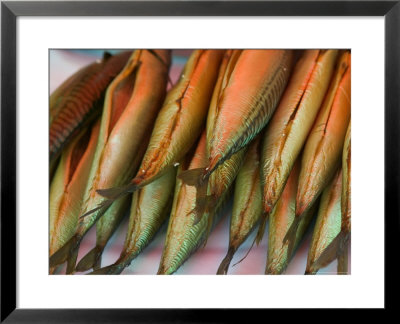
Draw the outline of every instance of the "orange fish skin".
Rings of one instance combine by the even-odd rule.
[[[137,169],[148,142],[148,136],[158,113],[165,95],[167,81],[166,66],[146,50],[136,50],[126,67],[111,85],[107,92],[105,105],[111,109],[105,109],[102,119],[102,136],[97,149],[97,165],[93,166],[92,183],[87,186],[87,202],[82,210],[82,214],[101,204],[105,199],[95,191],[98,189],[122,185],[127,183]],[[113,115],[114,101],[118,101],[127,96],[118,120]],[[126,82],[132,83],[131,77],[135,77],[133,87],[127,94],[119,92],[121,86]],[[162,49],[159,53],[169,67],[170,59],[170,52]],[[81,224],[92,223],[91,216],[81,219]],[[115,110],[122,109],[115,106]]]
[[[312,204],[316,198],[322,191],[333,177],[334,173],[341,161],[345,136],[350,119],[351,91],[351,76],[350,53],[346,51],[340,57],[336,71],[321,109],[305,145],[302,161],[296,205],[296,217],[300,217]]]
[[[261,130],[268,122],[273,113],[284,90],[290,74],[292,63],[292,51],[284,50],[243,50],[237,60],[232,72],[229,71],[229,80],[220,93],[218,101],[217,113],[214,119],[214,124],[206,127],[212,127],[212,137],[207,139],[209,143],[209,161],[204,176],[208,175],[233,154],[248,144]]]
[[[107,88],[110,83],[122,69],[126,63],[131,53],[128,51],[112,56],[104,56],[101,61],[97,61],[83,68],[70,77],[51,94],[49,102],[50,108],[50,124],[49,139],[50,161],[55,160],[59,155],[63,147],[77,134],[78,128],[89,122],[101,112],[102,103],[102,99]]]
[[[284,188],[290,172],[304,144],[317,115],[333,73],[338,52],[337,50],[306,50],[300,58],[295,67],[291,78],[279,104],[265,132],[262,153],[262,177],[264,208],[266,215],[271,212]]]
[[[137,186],[144,186],[163,174],[166,170],[174,164],[180,161],[194,144],[200,135],[207,115],[212,93],[217,77],[218,69],[224,53],[224,50],[195,50],[191,56],[184,69],[178,82],[168,94],[163,106],[157,118],[151,137],[149,145],[137,174],[131,183]]]

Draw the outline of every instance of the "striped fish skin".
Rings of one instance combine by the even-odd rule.
[[[84,192],[94,154],[99,133],[100,122],[98,121],[90,130],[86,128],[81,130],[80,134],[71,141],[66,147],[61,156],[61,159],[50,187],[50,202],[49,211],[50,219],[49,232],[50,236],[49,243],[49,252],[51,256],[54,253],[66,243],[71,238],[75,231],[82,202],[82,197]]]
[[[212,135],[215,125],[216,116],[218,115],[219,107],[219,103],[221,94],[226,87],[229,81],[231,75],[236,63],[242,52],[242,50],[237,49],[235,50],[226,50],[223,58],[221,64],[218,74],[217,82],[216,82],[211,100],[209,110],[207,116],[206,129],[207,145],[207,149],[209,153],[210,147]]]
[[[347,232],[345,233],[350,233],[351,229],[351,122],[350,122],[347,130],[344,144],[342,160],[343,176],[342,201],[341,207],[342,215],[342,231]]]
[[[176,168],[171,168],[162,176],[146,186],[133,193],[128,229],[125,240],[123,249],[117,261],[113,264],[95,271],[90,274],[120,274],[148,245],[155,236],[169,215],[171,208],[175,183],[176,177]]]
[[[109,55],[105,55],[102,60],[91,64],[77,72],[69,78],[57,89],[50,95],[50,124],[49,139],[50,161],[56,159],[60,153],[62,149],[77,133],[78,128],[85,124],[101,113],[102,103],[102,99],[107,88],[111,82],[123,68],[132,52],[123,52],[114,56]]]
[[[314,201],[333,177],[335,171],[340,164],[342,155],[345,136],[350,119],[351,89],[350,53],[345,50],[340,57],[335,73],[321,109],[305,145],[302,161],[296,205],[296,217],[300,217]]]
[[[124,69],[114,80],[107,89],[100,129],[100,134],[93,163],[84,198],[77,230],[73,238],[64,247],[63,251],[51,258],[50,263],[55,264],[70,259],[67,271],[72,271],[75,266],[72,256],[76,257],[80,242],[86,233],[105,212],[112,202],[107,200],[96,192],[97,189],[123,185],[129,182],[139,165],[147,146],[150,132],[165,96],[171,53],[167,50],[156,50],[157,56],[146,50],[135,50]],[[161,56],[163,62],[159,61]],[[90,214],[86,215],[90,210]]]
[[[260,179],[260,144],[261,138],[259,135],[250,145],[245,157],[244,162],[237,176],[235,184],[233,206],[230,225],[229,245],[227,255],[222,261],[216,274],[227,274],[230,263],[236,251],[247,238],[255,228],[261,218],[262,212],[262,193]]]
[[[265,274],[276,275],[282,274],[286,269],[291,259],[294,255],[296,250],[304,236],[307,229],[315,213],[315,208],[311,208],[300,222],[296,233],[296,237],[292,247],[287,244],[283,243],[284,238],[293,222],[295,218],[295,210],[296,196],[298,184],[298,179],[300,168],[300,160],[298,159],[293,168],[290,174],[283,191],[269,218],[268,249],[266,271],[265,269]]]
[[[351,232],[351,120],[350,122],[346,134],[343,152],[342,163],[343,173],[341,209],[342,213],[341,233],[338,236],[338,245],[336,254],[338,259],[338,266],[337,268],[338,274],[348,274],[348,260],[349,244]]]
[[[86,271],[92,268],[95,270],[99,269],[101,266],[101,260],[102,254],[108,242],[111,238],[125,216],[128,209],[129,204],[131,200],[131,196],[127,195],[116,201],[110,206],[101,218],[97,221],[96,226],[96,243],[95,247],[84,256],[79,262],[76,267],[76,272],[81,272]]]
[[[321,268],[330,263],[337,258],[338,260],[337,273],[341,275],[348,274],[348,256],[351,232],[351,124],[349,124],[346,134],[342,158],[342,181],[341,204],[341,228],[340,232],[319,257],[315,263],[317,268]]]
[[[167,235],[159,268],[158,274],[173,274],[198,248],[206,243],[209,234],[215,224],[219,221],[221,216],[218,212],[225,200],[229,196],[230,187],[239,171],[245,156],[245,150],[241,150],[215,172],[212,179],[211,178],[206,192],[214,197],[214,204],[207,209],[198,220],[198,216],[194,211],[196,204],[197,195],[195,187],[183,184],[182,180],[178,177],[176,182],[174,198],[172,209],[168,226]],[[207,161],[206,137],[204,131],[195,153],[187,169],[194,169],[204,167]],[[184,170],[181,165],[178,173]]]
[[[205,121],[213,90],[217,77],[218,69],[224,53],[224,50],[195,50],[189,59],[184,69],[178,82],[168,94],[163,106],[157,118],[148,147],[136,177],[130,182],[136,186],[144,186],[163,174],[169,168],[175,163],[180,161],[195,143],[201,133],[203,125]]]
[[[338,50],[306,50],[300,58],[295,67],[289,83],[275,112],[265,132],[262,151],[262,177],[264,208],[266,215],[271,212],[282,192],[291,170],[304,144],[320,108],[334,70]]]
[[[328,265],[329,264],[317,265],[316,262],[321,255],[339,233],[341,228],[341,203],[342,181],[342,171],[340,168],[334,176],[330,184],[325,189],[322,194],[317,218],[308,255],[306,270],[306,274],[316,274],[320,268]]]
[[[248,144],[261,130],[269,121],[286,86],[291,70],[293,53],[289,50],[243,50],[237,59],[233,71],[227,70],[229,77],[225,87],[221,89],[213,125],[206,125],[212,127],[211,136],[208,140],[209,144],[209,158],[208,165],[205,171],[204,178],[208,175],[233,154]]]

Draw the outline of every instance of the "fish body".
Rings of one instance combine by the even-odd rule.
[[[235,184],[233,206],[230,225],[229,244],[227,255],[222,261],[216,274],[227,274],[230,263],[236,251],[247,238],[255,228],[261,218],[263,210],[262,205],[262,193],[260,179],[260,142],[261,138],[259,135],[250,145],[248,150],[244,159],[243,165],[238,173]]]
[[[306,141],[303,154],[296,201],[296,218],[284,240],[293,240],[295,232],[300,220],[309,207],[310,208],[332,178],[335,172],[341,163],[344,141],[348,125],[350,121],[351,99],[351,54],[347,51],[343,51],[340,56],[323,103],[314,124]]]
[[[220,218],[218,212],[229,193],[229,189],[235,178],[239,170],[244,158],[245,151],[242,150],[233,156],[215,172],[210,180],[207,190],[207,195],[213,197],[213,203],[209,205],[200,216],[195,212],[197,195],[196,188],[185,184],[178,177],[175,188],[174,199],[167,231],[167,235],[159,268],[158,274],[172,274],[186,261],[188,257],[198,249],[202,244],[204,245],[212,228]],[[193,157],[188,165],[187,169],[194,169],[202,167],[206,164],[207,160],[206,137],[204,132],[200,140]],[[178,173],[184,170],[184,166],[180,166]]]
[[[321,264],[318,260],[321,255],[340,232],[341,226],[341,203],[342,181],[342,171],[340,168],[336,173],[328,186],[323,192],[322,194],[317,218],[307,259],[306,274],[316,274],[318,270],[328,265],[329,263]],[[334,260],[331,258],[330,262]]]
[[[293,168],[286,183],[285,187],[269,218],[268,249],[266,270],[265,271],[266,274],[282,274],[286,269],[298,246],[303,238],[306,231],[311,220],[314,215],[315,207],[308,210],[304,218],[301,220],[297,230],[296,237],[293,243],[293,246],[283,243],[284,238],[295,218],[295,209],[296,197],[300,167],[300,160],[298,159]]]
[[[350,52],[344,52],[341,56],[325,100],[305,145],[302,161],[296,207],[296,216],[299,217],[313,202],[332,178],[337,168],[340,163],[343,150],[344,141],[350,118],[351,91],[350,60]]]
[[[280,196],[295,162],[305,142],[319,110],[333,73],[338,50],[306,50],[300,58],[295,67],[291,78],[279,104],[265,132],[262,150],[262,176],[264,207],[264,211],[269,214]]]
[[[172,203],[174,188],[176,177],[176,168],[171,168],[165,174],[148,185],[138,190],[133,193],[128,229],[125,240],[123,249],[117,261],[110,266],[99,269],[90,274],[120,274],[145,247],[149,244],[169,215]]]
[[[185,155],[192,147],[200,135],[205,121],[213,90],[218,74],[218,70],[224,51],[220,50],[195,50],[190,57],[178,81],[169,92],[155,123],[148,147],[136,175],[131,181],[129,185],[119,188],[111,188],[98,191],[102,196],[113,199],[128,192],[132,192],[150,183],[162,175],[175,164],[182,160]]]
[[[97,122],[91,130],[86,127],[68,144],[63,152],[53,180],[50,187],[50,198],[49,213],[50,217],[49,230],[50,237],[49,244],[49,252],[51,256],[54,253],[66,243],[71,238],[75,231],[77,225],[84,192],[89,175],[91,164],[93,160],[97,141],[99,133],[100,122]]]
[[[104,102],[104,109],[101,122],[99,139],[85,194],[78,226],[74,235],[59,254],[52,257],[50,263],[56,264],[65,262],[68,258],[67,272],[72,272],[74,267],[80,242],[86,233],[105,212],[112,203],[97,193],[97,189],[117,186],[126,185],[136,171],[146,149],[152,127],[164,99],[168,77],[168,69],[170,62],[170,50],[156,50],[157,56],[146,50],[135,50],[125,67],[109,86]]]
[[[349,246],[351,231],[351,123],[347,130],[343,151],[342,162],[342,180],[341,203],[341,229],[339,233],[329,245],[321,254],[315,263],[317,267],[323,267],[337,258],[338,262],[337,270],[338,274],[348,274],[348,258]]]
[[[207,121],[208,162],[205,168],[194,170],[188,170],[180,175],[185,184],[197,187],[204,187],[214,171],[234,154],[246,146],[263,128],[267,124],[275,109],[288,80],[291,70],[293,52],[288,50],[247,50],[239,51],[235,50],[230,52],[230,56],[220,73],[220,82],[215,89],[209,114],[213,114]]]
[[[102,103],[106,89],[111,82],[123,68],[127,61],[131,53],[129,52],[123,52],[113,56],[105,54],[102,60],[93,63],[83,68],[70,77],[51,94],[49,102],[50,108],[50,122],[49,141],[50,161],[55,160],[59,155],[62,149],[77,133],[79,128],[90,121],[101,113]]]
[[[95,270],[99,269],[101,266],[101,257],[104,250],[108,242],[120,224],[126,214],[129,204],[131,200],[131,196],[127,195],[116,201],[111,205],[100,219],[96,223],[96,246],[85,255],[79,262],[76,267],[76,272],[81,272],[86,271],[92,268]]]
[[[236,63],[232,71],[225,69],[229,76],[225,86],[220,91],[218,96],[216,112],[212,125],[206,125],[212,128],[211,135],[208,139],[209,145],[209,161],[205,172],[209,174],[227,159],[249,143],[261,130],[267,124],[275,109],[288,80],[290,74],[292,61],[292,52],[285,50],[243,50],[237,59],[233,54],[233,59],[236,59]]]

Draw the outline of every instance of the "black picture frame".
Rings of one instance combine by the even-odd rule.
[[[18,16],[380,16],[385,18],[385,200],[385,309],[392,309],[395,300],[390,298],[395,288],[398,275],[392,270],[398,244],[394,238],[398,238],[400,225],[399,164],[400,146],[399,142],[400,114],[400,0],[394,1],[132,1],[70,2],[48,1],[2,1],[1,6],[1,322],[10,323],[74,323],[177,322],[181,323],[194,322],[232,322],[241,315],[251,312],[256,316],[265,316],[265,310],[219,309],[209,310],[179,309],[16,309],[16,165],[16,39],[17,35],[16,20]],[[371,267],[373,267],[373,256],[371,256]]]

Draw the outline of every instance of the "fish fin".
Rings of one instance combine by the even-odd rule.
[[[83,218],[88,216],[97,211],[103,208],[106,209],[111,206],[114,201],[113,199],[108,199],[110,200],[106,200],[101,203],[96,207],[91,210],[90,210],[78,218]]]
[[[75,235],[70,239],[64,245],[52,255],[50,256],[49,263],[50,268],[52,268],[62,264],[68,260],[72,252],[79,244],[81,239],[79,236]]]
[[[288,244],[288,249],[287,254],[289,258],[292,256],[294,250],[296,238],[297,231],[300,223],[301,217],[302,216],[298,217],[295,217],[295,218],[292,224],[288,230],[283,240],[283,244]]]
[[[131,192],[133,192],[138,189],[138,186],[134,184],[130,183],[130,184],[124,186],[116,187],[105,189],[100,189],[96,190],[97,193],[102,196],[109,199],[114,200],[115,200]]]
[[[264,212],[261,218],[261,222],[255,239],[256,244],[259,245],[263,238],[267,222],[269,214],[269,213]],[[254,242],[253,243],[254,245]]]
[[[216,199],[214,195],[205,195],[204,197],[202,193],[200,193],[196,199],[196,205],[194,209],[190,212],[195,214],[195,217],[193,225],[195,225],[201,220],[204,213],[209,212],[215,205],[217,199]],[[211,222],[213,217],[209,217],[209,222],[211,218]]]
[[[304,274],[307,275],[315,275],[317,271],[313,270],[312,269],[307,267]]]
[[[248,255],[256,242],[257,238],[255,238],[252,243],[252,244],[248,250],[245,256],[233,265],[234,266],[235,266],[240,263],[246,258],[247,258]]]
[[[98,270],[99,267],[100,268],[101,261],[101,257],[103,250],[103,248],[96,246],[81,259],[77,265],[75,270],[78,272],[83,272],[88,270],[92,268],[95,270],[96,265]]]
[[[332,241],[321,254],[312,266],[318,270],[327,266],[333,261],[337,258],[344,254],[344,247],[348,247],[348,242],[349,234],[341,231]]]
[[[74,248],[71,251],[67,261],[67,265],[66,274],[74,274],[75,272],[75,268],[79,250],[80,243],[78,243],[78,245]]]
[[[342,275],[348,274],[348,241],[349,240],[345,241],[342,251],[339,251],[338,257],[337,274]]]
[[[217,275],[226,275],[228,272],[229,266],[231,262],[236,251],[236,249],[232,246],[230,246],[227,253],[225,257],[222,261],[217,271]]]
[[[207,169],[203,168],[198,168],[194,169],[191,169],[183,171],[178,175],[178,177],[185,185],[198,187],[202,186],[204,181],[203,177],[206,171],[205,170]]]
[[[112,265],[97,269],[90,273],[87,274],[91,275],[116,275],[121,274],[125,267],[124,268],[123,264],[112,264]]]

